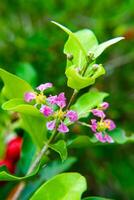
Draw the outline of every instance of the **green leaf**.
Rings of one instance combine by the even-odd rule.
[[[48,180],[54,176],[58,174],[66,171],[75,163],[77,159],[74,157],[70,157],[68,158],[63,162],[60,161],[62,160],[55,160],[51,162],[50,162],[44,167],[40,170],[38,174],[38,178],[34,178],[36,179],[32,180],[32,182],[28,182],[25,188],[22,192],[20,198],[21,199],[25,200],[29,200],[30,196],[36,191],[36,189],[40,187],[42,183],[43,183]]]
[[[65,173],[58,175],[53,178],[45,183],[37,190],[31,198],[30,200],[38,200],[44,198],[42,199],[49,200],[72,200],[80,200],[82,194],[86,189],[86,181],[84,177],[77,173]]]
[[[27,179],[35,175],[35,173],[36,175],[39,170],[40,166],[40,165],[30,174],[22,177],[14,176],[16,175],[12,175],[5,171],[0,171],[0,181],[18,181]]]
[[[91,85],[95,83],[96,78],[97,78],[102,75],[105,74],[105,70],[102,65],[99,65],[99,67],[94,73],[92,76],[84,76],[80,75],[78,71],[75,66],[72,66],[68,67],[65,73],[68,79],[67,85],[72,88],[78,90],[79,90],[86,87]]]
[[[112,200],[112,199],[101,197],[93,196],[91,197],[87,197],[81,200]]]
[[[94,56],[96,59],[105,49],[114,44],[122,40],[123,39],[125,38],[123,37],[118,37],[113,39],[112,39],[102,43],[98,45],[94,51],[93,50]]]
[[[67,60],[67,67],[71,66],[72,64],[72,63],[76,66],[80,68],[86,65],[88,52],[91,50],[93,50],[97,48],[98,42],[96,37],[92,31],[88,29],[84,29],[73,33],[69,29],[62,25],[56,22],[51,21],[58,26],[63,30],[70,36],[65,44],[64,48],[64,52],[66,55],[70,54],[74,57],[73,58],[71,61]]]
[[[59,153],[60,156],[62,160],[63,161],[67,159],[67,151],[66,142],[63,140],[59,140],[57,143],[49,145],[49,147],[58,153]]]
[[[125,131],[123,129],[118,128],[114,129],[114,130],[109,132],[109,134],[113,139],[115,142],[116,143],[121,144],[134,142],[134,134],[130,136],[126,136]]]
[[[26,104],[22,99],[16,98],[17,99],[12,99],[6,102],[2,105],[2,108],[5,110],[18,112],[21,114],[22,120],[22,128],[27,131],[30,135],[34,143],[40,148],[43,146],[44,142],[46,139],[47,130],[46,129],[46,121],[45,117],[41,114],[37,108],[32,105]]]
[[[29,91],[33,91],[32,87],[25,81],[14,75],[0,68],[0,76],[4,83],[4,87],[2,91],[4,95],[5,96],[9,99],[14,98],[22,98],[24,97],[24,93]]]
[[[88,92],[81,96],[71,108],[72,109],[76,111],[77,111],[78,115],[79,118],[86,117],[88,116],[91,109],[97,106],[101,103],[102,103],[103,99],[109,95],[106,93],[95,91],[91,91],[89,92]]]

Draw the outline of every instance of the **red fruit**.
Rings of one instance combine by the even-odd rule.
[[[17,137],[9,141],[9,143],[7,145],[6,156],[6,160],[14,162],[18,161],[20,157],[21,149],[22,145],[22,141],[23,141],[21,137],[17,136]]]
[[[13,165],[10,161],[6,160],[0,160],[0,167],[5,166],[6,166],[9,172],[13,174],[15,170],[15,165]]]

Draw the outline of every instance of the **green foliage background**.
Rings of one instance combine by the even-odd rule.
[[[40,83],[49,81],[53,82],[55,86],[55,90],[61,91],[65,90],[69,98],[71,89],[66,88],[66,79],[64,74],[65,64],[65,56],[62,52],[63,46],[67,38],[65,34],[49,21],[54,20],[66,26],[74,31],[84,28],[88,28],[94,31],[100,42],[102,42],[117,36],[125,36],[126,40],[123,41],[105,51],[102,56],[98,59],[98,63],[103,63],[107,72],[106,76],[99,78],[96,83],[95,87],[103,91],[110,93],[108,100],[112,106],[107,114],[116,121],[117,126],[123,128],[129,136],[134,130],[133,122],[134,98],[134,93],[133,89],[134,83],[134,74],[133,67],[134,59],[133,55],[134,47],[134,24],[133,20],[134,14],[133,10],[134,4],[133,0],[103,0],[99,1],[83,0],[79,0],[75,1],[71,0],[51,0],[47,1],[43,0],[12,0],[14,1],[5,0],[0,2],[0,65],[5,69],[20,76],[28,81],[34,86]],[[134,167],[133,144],[125,144],[127,145],[99,146],[90,146],[86,148],[76,149],[69,153],[79,158],[69,171],[77,171],[86,176],[88,183],[88,195],[97,195],[125,200],[134,199],[134,194],[133,190],[134,184],[133,182],[134,178],[133,171]],[[78,135],[80,131],[87,131],[89,129],[81,130],[75,130]],[[3,126],[4,117],[2,117],[0,127]]]

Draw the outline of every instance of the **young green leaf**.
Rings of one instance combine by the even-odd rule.
[[[58,153],[59,153],[60,156],[62,160],[63,161],[67,159],[67,151],[66,142],[63,140],[59,140],[57,143],[49,145],[49,147]]]
[[[101,197],[93,196],[91,197],[87,197],[81,200],[112,200],[112,199]]]
[[[92,52],[94,52],[94,57],[97,58],[105,49],[114,44],[122,40],[123,39],[125,38],[123,37],[118,37],[113,39],[112,39],[102,43],[98,45],[96,49]]]
[[[82,194],[86,189],[86,181],[84,177],[77,173],[64,173],[59,175],[58,175],[48,181],[39,188],[34,194],[31,198],[30,200],[38,200],[44,198],[42,199],[49,200],[80,200]]]
[[[4,87],[2,91],[5,97],[9,99],[14,98],[23,98],[25,92],[29,91],[33,91],[32,87],[25,81],[14,75],[0,68],[0,76],[4,83]]]
[[[27,179],[35,175],[35,173],[36,175],[39,170],[40,166],[39,164],[34,171],[28,175],[21,177],[17,177],[19,176],[12,175],[5,171],[0,171],[0,181],[19,181]]]
[[[71,66],[67,68],[65,73],[68,79],[67,85],[72,88],[78,90],[79,90],[86,87],[91,85],[95,83],[96,78],[97,78],[102,75],[105,74],[105,70],[102,65],[99,65],[99,67],[94,73],[92,76],[84,76],[80,75],[78,71],[75,67],[76,66]]]
[[[109,95],[106,93],[95,91],[91,91],[89,92],[88,92],[81,96],[71,108],[72,109],[76,111],[77,111],[79,119],[83,117],[87,117],[88,116],[91,109],[97,106],[101,103],[102,103],[103,99]]]

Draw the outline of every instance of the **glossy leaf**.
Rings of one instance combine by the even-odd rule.
[[[21,114],[22,120],[22,128],[27,131],[30,135],[34,143],[40,148],[42,147],[46,138],[46,120],[42,114],[41,114],[37,108],[31,105],[27,104],[21,99],[15,98],[17,99],[12,99],[6,102],[2,105],[2,108],[5,110],[18,112]]]
[[[102,103],[103,99],[109,95],[106,93],[95,91],[91,91],[89,92],[88,92],[83,95],[79,98],[78,99],[75,104],[71,107],[73,110],[77,111],[78,115],[79,118],[86,117],[88,116],[91,109],[97,106],[101,103]]]
[[[125,38],[123,37],[118,37],[113,39],[112,39],[102,43],[98,45],[96,49],[92,52],[94,52],[94,57],[97,58],[105,49],[114,44],[122,40],[123,39]]]
[[[113,131],[109,132],[109,136],[110,134],[113,139],[114,139],[115,143],[121,144],[134,142],[134,134],[133,134],[130,136],[126,136],[126,134],[124,130],[119,128],[114,129]]]
[[[65,73],[68,79],[67,85],[70,87],[74,89],[79,90],[86,87],[91,85],[95,83],[96,78],[97,78],[102,75],[105,74],[105,70],[101,64],[100,67],[96,70],[92,76],[84,76],[80,75],[78,71],[75,66],[68,67]]]
[[[77,159],[74,157],[70,157],[68,158],[63,162],[60,161],[62,160],[55,160],[51,162],[48,163],[45,167],[41,168],[41,169],[38,174],[38,177],[33,180],[31,181],[33,182],[28,182],[25,188],[22,192],[20,198],[21,199],[25,200],[29,200],[29,199],[34,192],[41,186],[41,184],[58,174],[66,171],[75,163]]]
[[[9,99],[14,98],[23,98],[25,92],[29,91],[33,91],[32,87],[25,81],[14,75],[2,69],[0,69],[0,76],[4,83],[4,87],[2,91],[5,97]]]
[[[112,200],[112,199],[101,197],[93,196],[91,197],[87,197],[81,200]]]
[[[61,157],[62,161],[66,160],[67,156],[67,151],[66,142],[63,140],[59,140],[57,143],[49,145],[49,147],[58,153],[59,153],[60,157]]]
[[[87,29],[83,29],[83,30],[78,31],[74,33],[75,37],[77,37],[77,38],[81,44],[86,53],[86,57],[85,55],[78,46],[73,38],[70,35],[64,47],[64,52],[67,56],[69,54],[73,55],[73,57],[72,61],[69,61],[68,59],[67,66],[71,66],[72,64],[72,63],[76,66],[80,68],[86,65],[88,52],[96,48],[98,42],[94,34],[91,30]]]
[[[86,181],[84,177],[77,173],[65,173],[56,176],[41,186],[34,194],[31,198],[30,200],[38,200],[44,198],[42,199],[49,200],[51,199],[56,200],[67,200],[71,199],[76,200],[80,200],[82,194],[86,189]]]
[[[21,177],[16,176],[8,173],[7,171],[0,171],[0,181],[18,181],[26,179],[31,177],[35,175],[35,173],[36,175],[39,170],[40,166],[38,166],[31,174]]]

